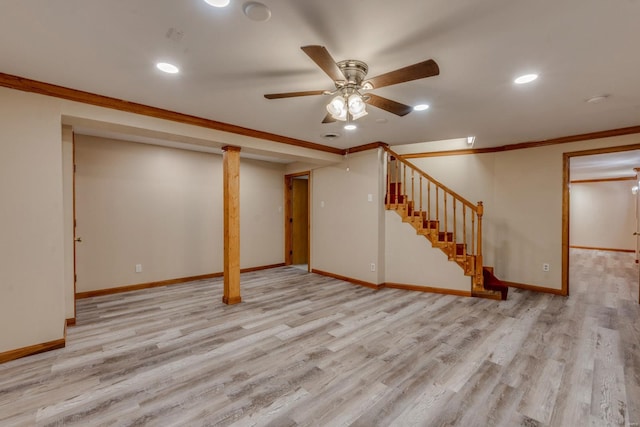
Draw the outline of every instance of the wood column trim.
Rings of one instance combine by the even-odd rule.
[[[226,146],[222,148],[223,154],[223,167],[224,243],[224,290],[222,302],[229,305],[241,303],[240,286],[240,205],[239,200],[240,148],[233,146]]]

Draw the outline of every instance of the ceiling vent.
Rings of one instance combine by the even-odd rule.
[[[337,133],[326,133],[322,135],[322,137],[329,140],[333,140],[339,138],[341,135]]]

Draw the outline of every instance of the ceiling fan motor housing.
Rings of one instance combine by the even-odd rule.
[[[345,86],[350,86],[356,89],[360,89],[362,83],[368,72],[368,68],[367,64],[361,61],[357,60],[346,60],[336,63],[346,78],[346,82]]]

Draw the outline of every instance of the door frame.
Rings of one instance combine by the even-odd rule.
[[[569,234],[570,224],[570,158],[575,157],[610,153],[636,150],[640,149],[640,143],[630,145],[607,147],[563,153],[563,175],[562,198],[562,286],[561,295],[569,296],[570,287],[569,278],[569,246],[570,238]],[[640,302],[640,294],[639,296],[639,304]]]
[[[287,174],[284,177],[284,236],[285,241],[284,250],[284,255],[285,265],[291,265],[293,256],[292,250],[293,230],[292,224],[293,206],[293,180],[297,177],[308,176],[308,216],[307,239],[308,245],[307,249],[308,259],[308,271],[311,271],[311,197],[311,179],[312,181],[311,171],[297,172],[299,173]]]

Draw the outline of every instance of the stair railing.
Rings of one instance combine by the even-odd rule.
[[[456,260],[473,279],[473,290],[483,290],[482,220],[483,214],[483,202],[473,204],[408,161],[388,147],[384,147],[387,153],[386,208],[404,209],[410,221],[420,221],[431,242],[437,242],[451,260]]]

